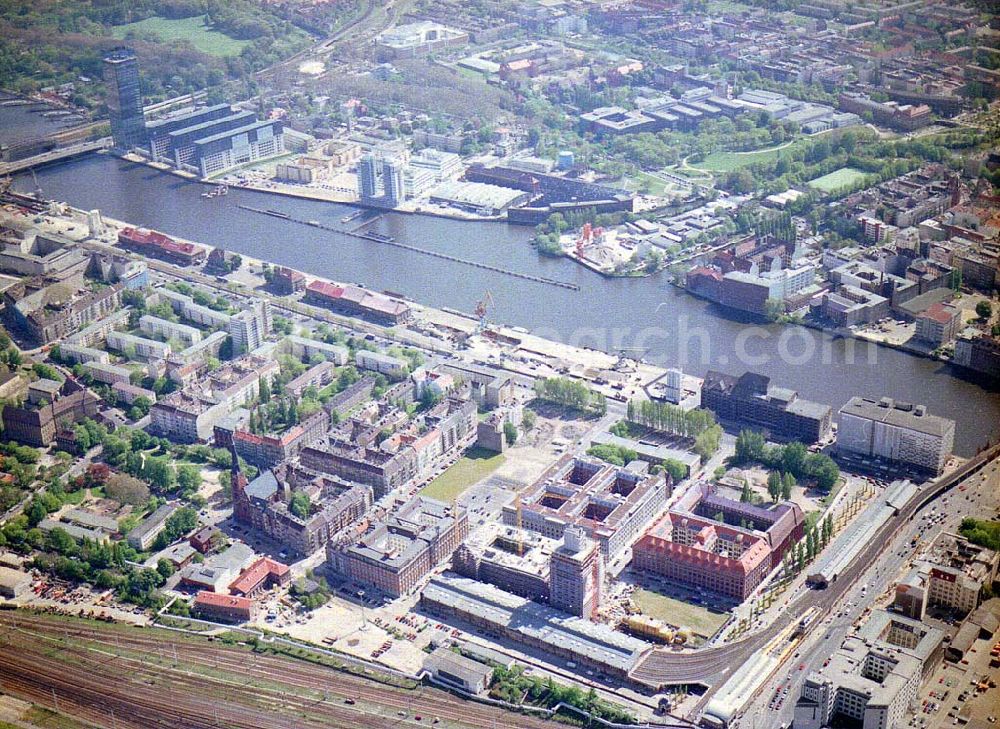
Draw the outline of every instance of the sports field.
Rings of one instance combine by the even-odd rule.
[[[207,15],[176,19],[172,19],[155,16],[138,22],[116,26],[111,30],[116,38],[124,39],[130,31],[154,34],[164,42],[185,40],[190,42],[196,49],[204,53],[222,57],[238,55],[252,41],[235,39],[211,28],[206,22]]]
[[[498,468],[504,462],[505,456],[484,449],[472,448],[463,457],[419,492],[423,496],[440,500],[452,504],[466,489],[485,478]]]
[[[864,181],[867,176],[864,172],[850,167],[843,167],[806,183],[811,187],[825,193],[829,193],[834,192],[846,186],[853,185]]]

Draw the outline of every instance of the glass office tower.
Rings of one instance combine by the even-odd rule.
[[[105,78],[108,88],[107,103],[109,110],[112,135],[115,148],[124,151],[146,144],[146,130],[143,110],[139,71],[137,58],[132,51],[124,48],[113,51],[104,58],[105,70]]]

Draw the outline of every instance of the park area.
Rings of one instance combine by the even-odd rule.
[[[689,629],[695,634],[704,638],[710,638],[728,620],[728,614],[714,611],[704,607],[670,597],[641,587],[632,595],[632,599],[645,616],[661,620],[669,625]]]
[[[853,187],[863,182],[867,176],[864,172],[850,167],[843,167],[813,180],[807,182],[808,186],[824,193],[832,193],[846,187]]]
[[[690,162],[689,166],[694,169],[712,172],[733,172],[753,164],[771,162],[790,152],[798,146],[806,144],[811,140],[807,138],[800,138],[781,145],[748,152],[718,151],[710,153],[700,162]]]
[[[138,22],[116,26],[112,29],[115,38],[124,39],[132,32],[140,35],[153,34],[163,42],[180,41],[188,41],[199,52],[221,57],[238,56],[246,46],[250,45],[251,41],[235,39],[212,28],[207,22],[207,16],[201,15],[185,18],[172,19],[155,16]]]
[[[504,455],[480,448],[472,448],[452,466],[420,491],[420,495],[439,500],[448,503],[453,503],[466,489],[485,478],[502,465],[505,459]]]

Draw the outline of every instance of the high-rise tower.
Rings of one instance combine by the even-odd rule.
[[[146,143],[146,129],[142,100],[138,60],[130,49],[122,48],[113,51],[104,58],[105,70],[105,80],[108,86],[107,103],[109,111],[112,135],[116,149],[125,151]]]

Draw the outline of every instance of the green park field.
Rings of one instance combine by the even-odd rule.
[[[164,42],[177,41],[188,41],[197,50],[210,55],[225,57],[238,55],[252,41],[235,39],[211,28],[206,22],[206,15],[172,19],[154,16],[138,22],[116,26],[112,30],[116,38],[124,39],[130,31],[154,34]]]
[[[420,495],[449,503],[453,503],[466,489],[488,476],[504,462],[505,456],[484,449],[472,448],[457,462],[420,491]]]
[[[634,601],[643,614],[663,621],[668,624],[687,628],[705,638],[711,637],[726,621],[729,615],[709,610],[704,607],[669,597],[660,593],[645,589],[638,589],[633,596]]]

